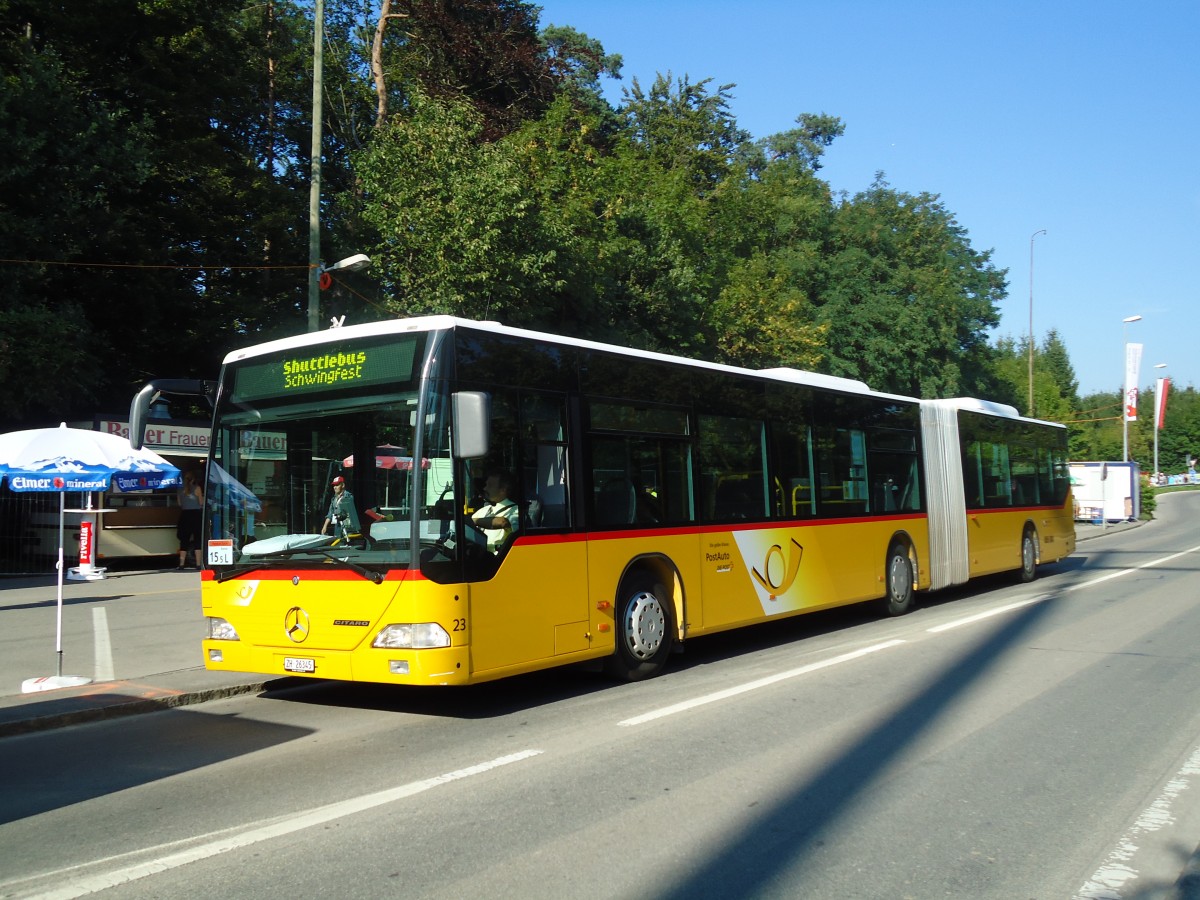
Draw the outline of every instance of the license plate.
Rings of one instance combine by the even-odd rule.
[[[315,673],[315,660],[310,658],[306,658],[284,657],[284,669],[289,672],[308,673]]]
[[[225,566],[232,565],[234,561],[233,555],[233,541],[229,539],[213,539],[207,543],[207,560],[209,565],[220,565]]]

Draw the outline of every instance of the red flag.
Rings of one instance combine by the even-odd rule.
[[[1162,378],[1157,381],[1155,401],[1156,401],[1155,412],[1155,424],[1156,430],[1161,430],[1165,419],[1165,412],[1170,383],[1170,378]]]

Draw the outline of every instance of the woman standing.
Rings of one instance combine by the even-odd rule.
[[[204,500],[203,493],[193,472],[189,471],[184,474],[184,482],[178,493],[180,515],[177,527],[177,535],[179,542],[179,569],[188,568],[187,557],[191,552],[194,562],[193,568],[200,568],[199,552],[201,543],[202,513]]]

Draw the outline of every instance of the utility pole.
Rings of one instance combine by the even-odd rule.
[[[1034,239],[1039,235],[1043,235],[1047,233],[1046,229],[1041,229],[1032,234],[1030,240],[1030,261],[1029,314],[1028,377],[1028,402],[1027,413],[1030,417],[1034,417],[1034,339],[1033,318],[1034,278]]]
[[[312,108],[311,167],[309,210],[309,253],[307,331],[314,332],[319,328],[320,227],[321,159],[322,152],[324,0],[315,0],[314,11],[313,87]]]

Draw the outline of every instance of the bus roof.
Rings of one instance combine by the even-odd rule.
[[[496,322],[471,320],[445,315],[430,315],[354,325],[286,337],[230,352],[224,359],[225,364],[242,361],[258,356],[281,351],[314,348],[333,342],[418,331],[436,331],[462,328],[547,343],[593,350],[747,376],[752,376],[831,390],[916,402],[914,398],[874,392],[862,381],[800,370],[788,367],[778,367],[756,370],[560,335],[506,326]]]
[[[921,400],[907,396],[873,391],[862,381],[785,367],[774,367],[756,370],[566,336],[506,326],[496,322],[471,320],[447,315],[429,315],[360,324],[291,336],[230,352],[223,360],[226,364],[280,351],[319,347],[332,342],[420,331],[429,332],[460,328],[571,347],[575,347],[700,368],[724,373],[755,377],[847,393],[865,395],[911,403],[936,404],[944,407],[972,411],[1034,423],[1053,424],[1023,417],[1013,406],[971,398],[956,398],[940,400]]]
[[[975,412],[1037,424],[1065,428],[1063,424],[1022,416],[1015,407],[1005,404],[973,398],[949,398],[947,399],[923,400],[919,401],[924,405]]]

